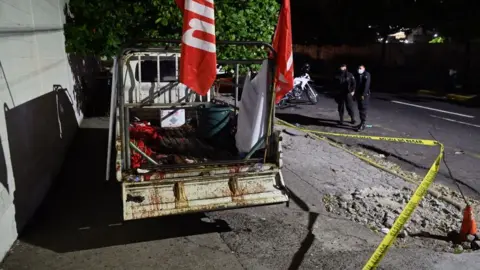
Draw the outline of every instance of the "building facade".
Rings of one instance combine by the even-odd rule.
[[[74,90],[73,74],[65,51],[63,25],[65,21],[64,9],[67,0],[0,0],[0,101],[3,108],[0,112],[0,189],[0,261],[5,255],[41,203],[57,175],[83,115],[79,108],[81,94]]]

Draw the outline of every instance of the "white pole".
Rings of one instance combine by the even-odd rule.
[[[111,151],[112,151],[114,131],[114,124],[116,117],[117,94],[117,73],[118,73],[117,69],[118,65],[117,59],[118,58],[114,57],[113,62],[111,93],[110,109],[109,130],[107,152],[106,175],[106,180],[107,182],[110,178]]]

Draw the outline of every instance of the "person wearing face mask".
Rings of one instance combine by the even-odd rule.
[[[343,124],[345,107],[347,108],[347,112],[351,119],[351,124],[354,125],[355,123],[353,104],[354,104],[353,97],[355,91],[356,85],[355,79],[353,75],[347,70],[347,66],[344,64],[340,66],[340,70],[339,73],[336,77],[338,84],[338,91],[336,101],[338,105],[339,119],[339,124]]]
[[[356,90],[354,96],[357,102],[361,122],[359,126],[357,127],[357,131],[361,131],[365,129],[365,125],[367,116],[367,111],[369,102],[370,94],[370,89],[371,77],[370,73],[366,71],[364,65],[360,65],[358,69],[358,74],[356,79],[357,83]]]

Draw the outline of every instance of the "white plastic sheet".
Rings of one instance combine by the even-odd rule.
[[[268,68],[268,60],[265,60],[262,65],[261,70],[253,80],[250,80],[250,74],[245,79],[241,99],[239,106],[238,120],[236,138],[236,147],[240,153],[248,153],[258,141],[265,134],[267,106],[266,107],[267,90]]]
[[[185,110],[183,109],[177,109],[175,110],[160,110],[161,112],[161,120],[160,118],[161,123],[161,127],[179,127],[185,124]]]

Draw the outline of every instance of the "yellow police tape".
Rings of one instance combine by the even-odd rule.
[[[318,139],[323,139],[316,134],[327,136],[344,137],[350,138],[365,139],[381,141],[386,141],[431,146],[440,146],[440,152],[430,169],[417,188],[411,198],[394,223],[388,234],[384,238],[363,268],[364,270],[371,269],[375,269],[383,258],[414,211],[427,192],[429,187],[433,182],[439,170],[440,164],[444,154],[444,148],[443,144],[435,140],[430,140],[388,137],[360,135],[325,132],[300,128],[282,120],[277,118],[277,121],[282,125],[302,131]]]

